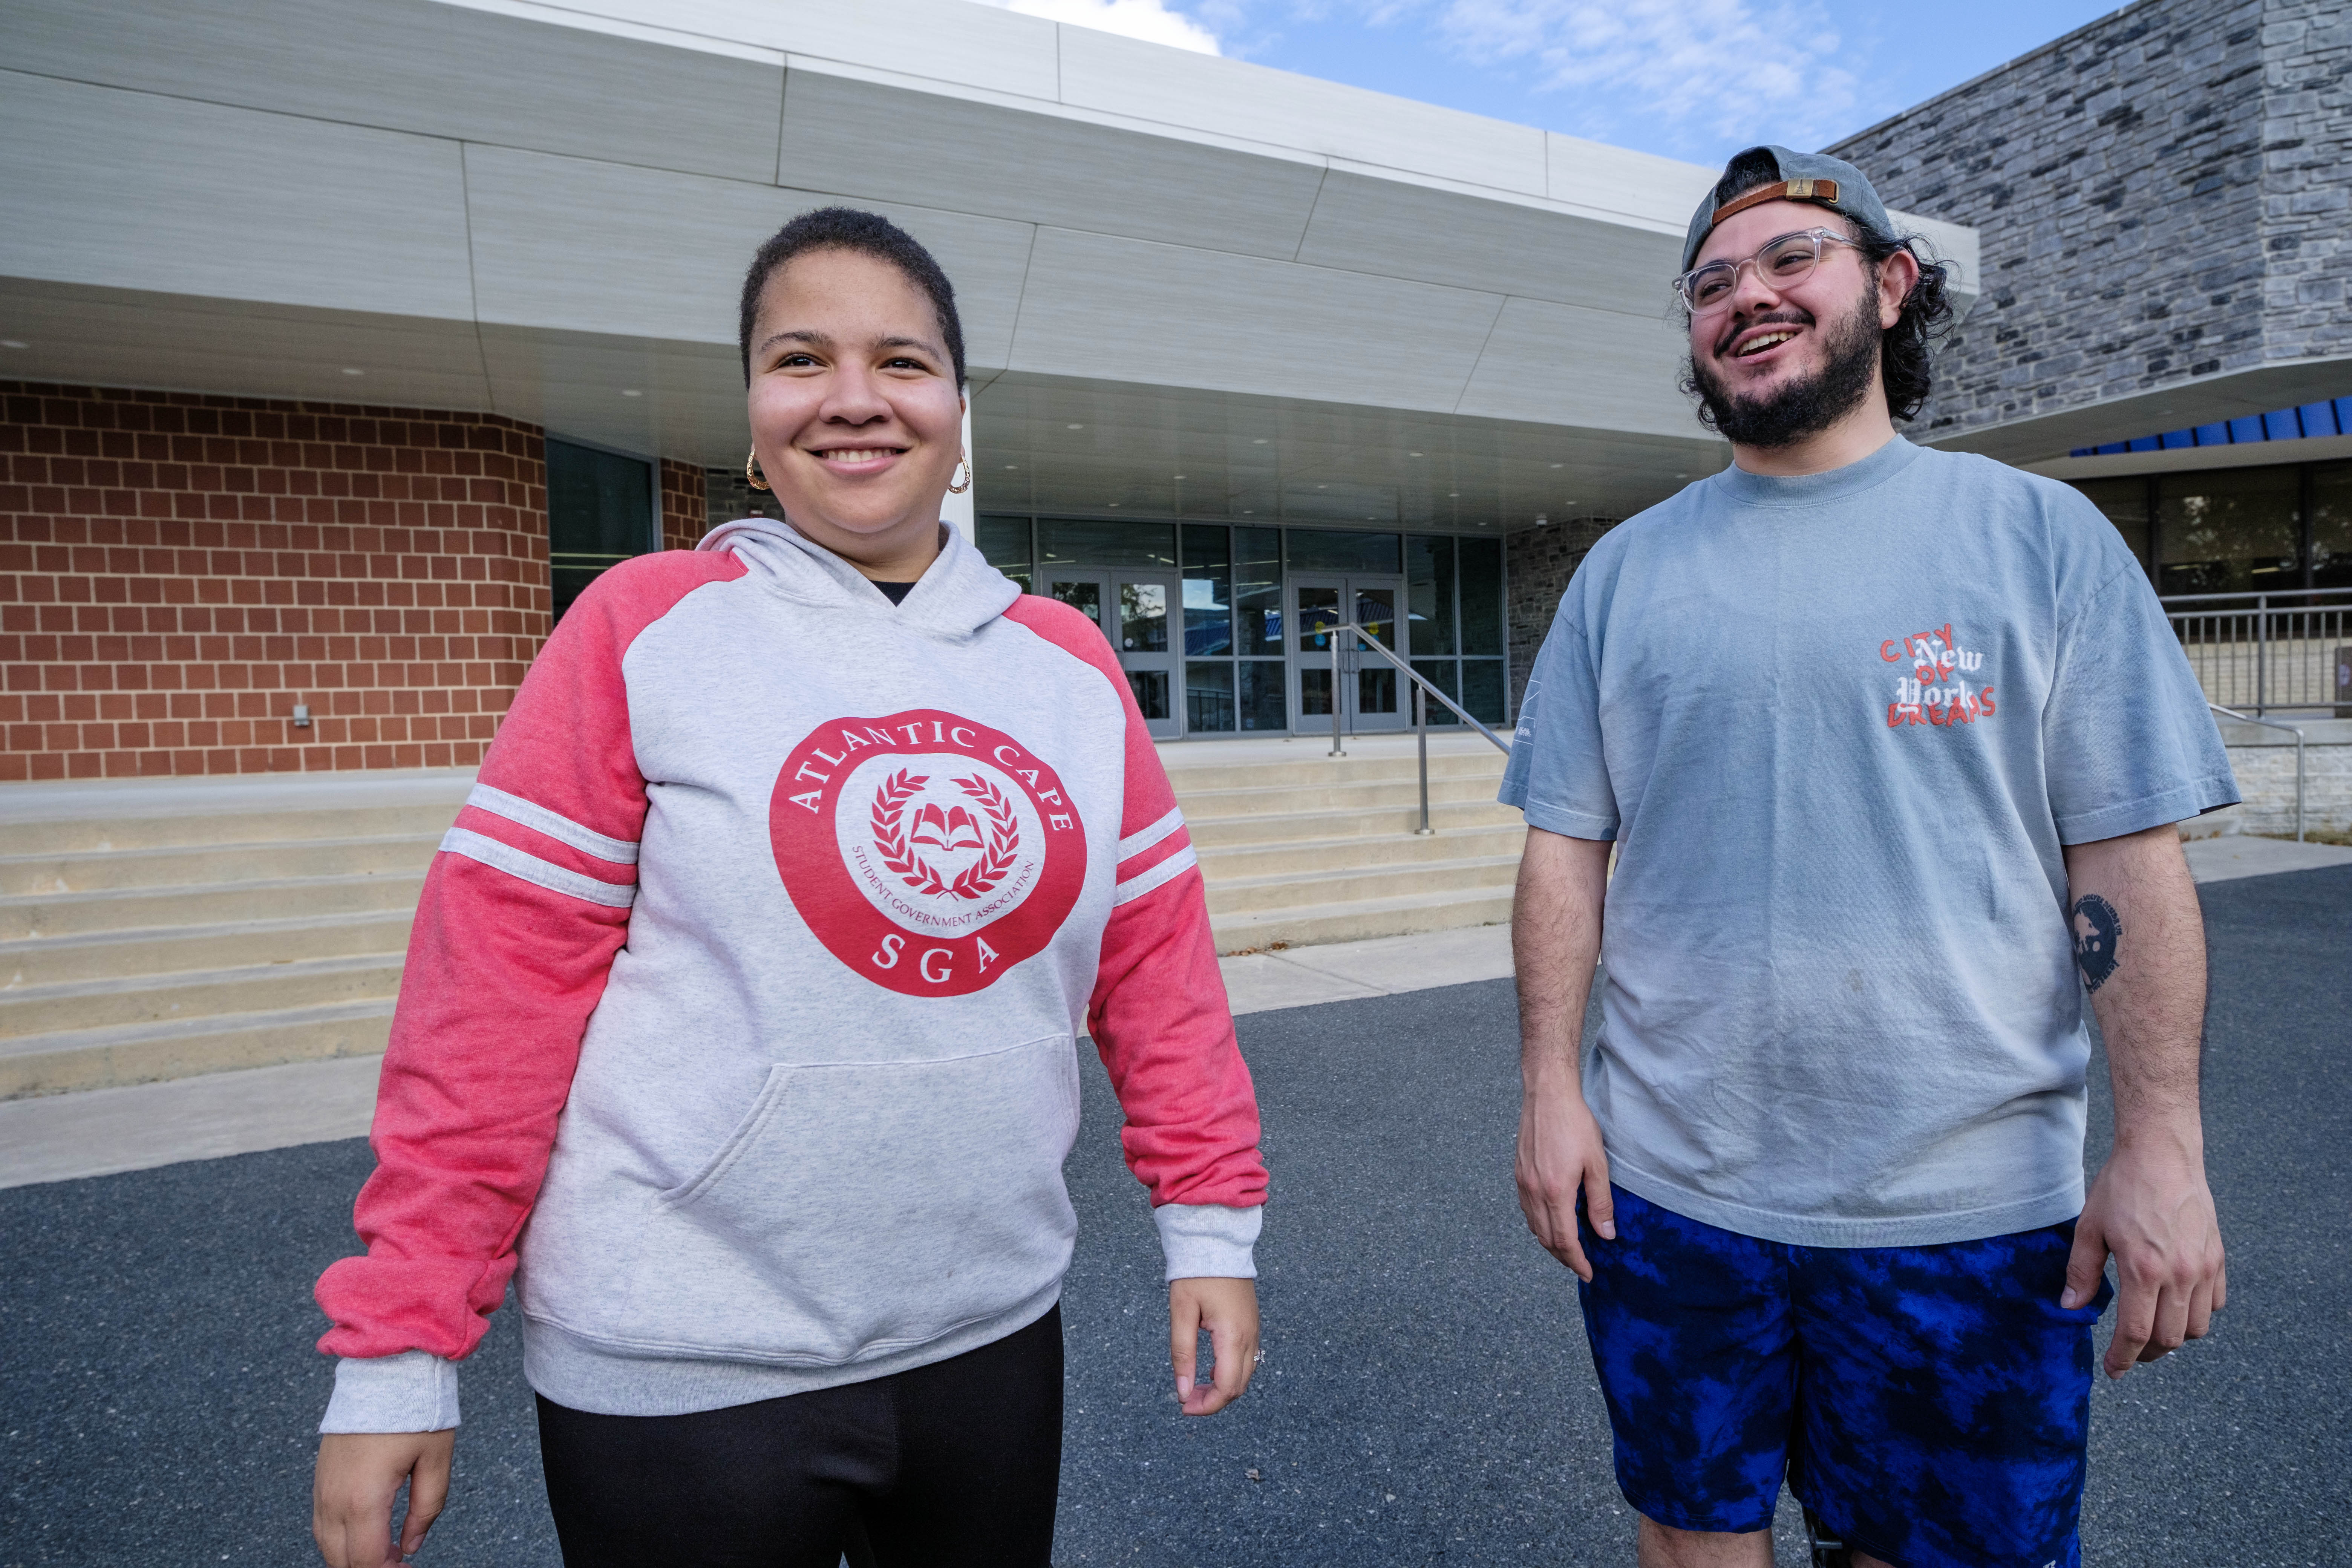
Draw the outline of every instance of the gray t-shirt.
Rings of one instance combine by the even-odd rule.
[[[2142,572],[2114,528],[2076,491],[1981,458],[1924,450],[1898,438],[1852,467],[1791,480],[1726,469],[1605,534],[1575,574],[1533,668],[1501,793],[1536,828],[1621,845],[1605,909],[1603,1026],[1583,1069],[1617,1182],[1654,1203],[1719,1227],[1793,1245],[1927,1246],[2037,1228],[2079,1213],[2088,1040],[2073,954],[2062,847],[2186,819],[2240,799],[2203,696]]]

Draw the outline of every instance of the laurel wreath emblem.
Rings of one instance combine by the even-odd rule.
[[[901,823],[908,804],[930,781],[927,775],[918,776],[901,769],[882,782],[871,805],[871,826],[883,865],[917,891],[929,895],[947,894],[975,902],[994,889],[1013,868],[1020,841],[1017,815],[1010,799],[986,779],[977,776],[953,780],[957,786],[980,807],[991,825],[990,839],[978,859],[951,879],[943,879],[934,867],[908,841]]]

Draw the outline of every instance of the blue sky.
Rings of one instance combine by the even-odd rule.
[[[1717,163],[1740,147],[1769,140],[1810,149],[1833,142],[2076,28],[2113,9],[2112,0],[1981,0],[1958,6],[1864,5],[1858,0],[995,0],[1020,11],[1109,29],[1702,163]]]

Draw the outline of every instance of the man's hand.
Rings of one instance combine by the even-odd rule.
[[[330,1434],[322,1436],[314,1474],[313,1537],[329,1568],[383,1568],[402,1563],[418,1549],[447,1499],[455,1434],[454,1429],[427,1433],[382,1434]],[[391,1509],[402,1482],[410,1484],[409,1502],[396,1551],[391,1537]]]
[[[1179,1403],[1186,1415],[1213,1415],[1241,1396],[1254,1374],[1259,1353],[1260,1319],[1254,1281],[1246,1279],[1186,1278],[1170,1281],[1170,1323],[1172,1367]],[[1213,1362],[1213,1382],[1197,1384],[1194,1377],[1199,1331],[1210,1331]]]
[[[1606,1240],[1615,1237],[1607,1159],[1599,1128],[1583,1099],[1580,1083],[1581,1026],[1600,951],[1612,844],[1528,829],[1515,896],[1512,938],[1521,1019],[1523,1104],[1515,1171],[1520,1204],[1532,1233],[1548,1251],[1589,1283],[1593,1272],[1580,1242],[1575,1206],[1581,1190],[1592,1226]]]
[[[1544,1247],[1585,1282],[1592,1280],[1592,1268],[1580,1245],[1575,1205],[1580,1191],[1594,1231],[1605,1239],[1614,1239],[1613,1207],[1602,1135],[1575,1081],[1553,1079],[1528,1083],[1524,1090],[1516,1168],[1519,1203],[1531,1232]]]
[[[2225,1263],[2214,1204],[2204,1173],[2200,1097],[2206,969],[2201,913],[2175,828],[2168,825],[2143,832],[2066,847],[2071,921],[2078,964],[2105,1040],[2116,1105],[2115,1149],[2093,1185],[2077,1228],[2060,1304],[2072,1310],[2093,1300],[2107,1255],[2115,1257],[2119,1287],[2116,1329],[2103,1365],[2111,1379],[2204,1335],[2226,1299]]]
[[[2117,1146],[2093,1185],[2077,1229],[2060,1305],[2072,1310],[2094,1299],[2107,1256],[2115,1256],[2119,1284],[2116,1331],[2102,1365],[2110,1378],[2119,1378],[2137,1362],[2152,1362],[2209,1331],[2212,1313],[2226,1305],[2226,1264],[2215,1207],[2205,1178],[2194,1121],[2184,1127],[2152,1129]]]

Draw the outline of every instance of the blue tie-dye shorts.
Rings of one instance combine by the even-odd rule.
[[[1633,1508],[1664,1524],[1690,1531],[1749,1531],[1769,1528],[1782,1479],[1843,1541],[1902,1568],[2080,1568],[2076,1525],[2084,1477],[2094,1327],[2112,1291],[2074,1311],[2058,1306],[2074,1225],[1941,1246],[1883,1248],[1802,1247],[1744,1237],[1673,1213],[1615,1187],[1616,1241],[1581,1231],[1595,1279],[1580,1291],[1597,1371],[1612,1423],[1618,1482]]]

